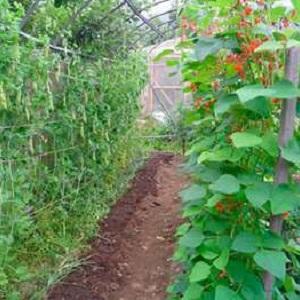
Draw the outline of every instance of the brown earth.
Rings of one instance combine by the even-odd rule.
[[[144,168],[138,172],[127,194],[118,201],[107,218],[102,222],[99,237],[93,241],[91,249],[87,256],[87,263],[71,274],[62,282],[54,287],[49,293],[48,300],[161,300],[166,299],[166,289],[177,270],[175,265],[170,261],[174,248],[174,233],[177,226],[180,222],[178,191],[184,187],[185,183],[184,177],[178,173],[178,167],[181,159],[169,153],[154,153]]]

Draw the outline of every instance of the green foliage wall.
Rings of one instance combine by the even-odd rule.
[[[6,1],[0,1],[0,42],[1,46],[0,57],[0,298],[9,299],[41,299],[46,288],[74,266],[72,262],[78,251],[95,232],[99,218],[107,212],[110,204],[127,182],[128,172],[137,150],[134,134],[135,120],[138,113],[138,97],[146,79],[146,70],[143,58],[139,53],[128,54],[126,58],[116,56],[111,60],[88,61],[82,58],[65,56],[51,52],[47,46],[38,47],[35,43],[21,40],[18,31],[18,11],[11,13]]]

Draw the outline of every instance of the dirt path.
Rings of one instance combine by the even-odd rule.
[[[179,201],[176,194],[185,184],[183,176],[179,175],[177,170],[180,160],[171,154],[161,153],[155,153],[144,168],[136,176],[129,191],[115,206],[108,217],[102,224],[101,236],[93,242],[91,251],[88,255],[88,263],[73,273],[60,284],[54,287],[48,296],[48,300],[162,300],[166,298],[165,290],[175,272],[175,266],[169,261],[174,249],[173,235],[176,227],[179,223]]]

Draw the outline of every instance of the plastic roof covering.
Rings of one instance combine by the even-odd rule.
[[[148,53],[150,57],[154,58],[164,50],[168,49],[172,49],[174,51],[172,55],[169,55],[173,57],[180,56],[180,52],[176,49],[176,46],[180,40],[179,38],[174,38],[172,39],[166,40],[158,44],[147,47],[144,49],[146,53]]]
[[[156,35],[154,43],[157,46],[148,47],[149,50],[153,50],[157,47],[164,41],[170,40],[170,38],[174,38],[178,24],[178,17],[184,4],[187,0],[145,0],[146,4],[136,3],[137,0],[117,0],[115,7],[102,18],[100,22],[104,21],[109,15],[116,13],[122,13],[127,22],[136,23],[135,30],[140,32],[139,39],[132,42],[132,46],[136,48],[138,42],[143,40],[146,34],[154,34]],[[72,54],[76,52],[76,51],[57,46],[57,43],[51,43],[49,47],[54,50]],[[37,38],[23,31],[22,30],[22,22],[20,33],[24,38],[29,39],[41,44],[44,42]],[[87,0],[83,4],[79,11],[83,10],[91,4],[94,0]],[[167,25],[168,29],[164,31],[160,28]],[[41,1],[42,0],[35,0],[32,6]],[[79,55],[93,58],[92,56],[81,54]],[[143,48],[148,45],[139,45]],[[170,32],[175,34],[171,35],[170,36]],[[150,40],[153,40],[152,35]]]
[[[147,1],[146,5],[137,4],[135,0],[120,0],[116,7],[111,10],[108,14],[115,13],[120,13],[121,10],[126,11],[126,15],[131,15],[125,20],[131,23],[135,23],[135,30],[140,32],[140,39],[133,41],[133,45],[140,41],[147,34],[155,34],[155,39],[157,43],[161,42],[170,38],[170,33],[174,32],[175,35],[178,22],[177,21],[178,15],[180,12],[180,8],[183,4],[184,0],[153,0]],[[163,27],[167,27],[167,30],[162,30]]]

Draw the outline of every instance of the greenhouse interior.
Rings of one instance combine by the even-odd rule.
[[[0,299],[9,300],[300,300],[300,0],[0,0]]]

